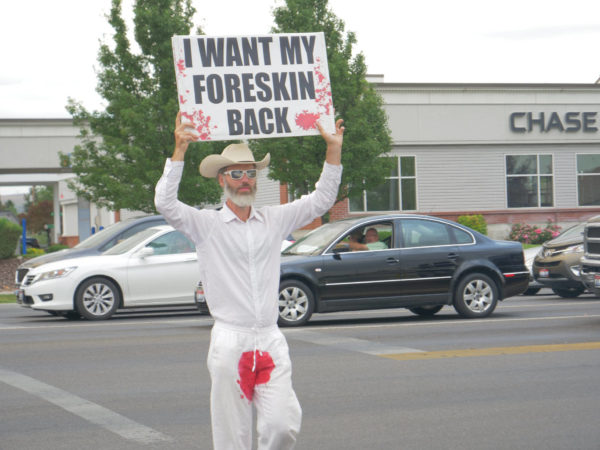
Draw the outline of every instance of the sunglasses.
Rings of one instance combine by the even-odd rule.
[[[241,180],[244,174],[250,179],[256,178],[257,174],[257,169],[250,169],[246,170],[231,170],[223,172],[224,175],[228,175],[234,180]]]

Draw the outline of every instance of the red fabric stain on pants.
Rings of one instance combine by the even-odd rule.
[[[256,349],[255,352],[249,351],[242,354],[238,364],[238,371],[240,378],[237,382],[246,398],[251,402],[253,398],[255,385],[268,383],[271,373],[275,366],[274,362],[268,352],[262,352]],[[251,370],[255,364],[254,372]]]

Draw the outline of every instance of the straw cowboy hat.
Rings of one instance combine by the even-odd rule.
[[[256,169],[262,169],[268,166],[270,159],[270,154],[267,154],[262,161],[256,162],[252,153],[247,144],[243,143],[231,144],[224,149],[220,155],[213,154],[205,157],[202,161],[199,167],[200,174],[205,177],[212,178],[216,177],[220,169],[233,165],[242,164],[254,164]]]

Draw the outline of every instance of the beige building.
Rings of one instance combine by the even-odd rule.
[[[407,84],[385,83],[382,77],[372,77],[371,81],[384,100],[393,140],[392,150],[387,156],[394,159],[396,167],[377,189],[337,205],[330,216],[334,219],[350,215],[398,212],[416,212],[454,219],[463,214],[483,214],[492,237],[505,238],[512,224],[519,222],[542,225],[551,220],[564,226],[600,213],[600,84]],[[60,166],[58,152],[69,153],[77,141],[78,131],[69,120],[44,119],[34,120],[0,119],[0,185],[29,184],[46,184],[53,187],[55,196],[55,238],[71,243],[85,238],[94,230],[115,222],[115,214],[79,199],[68,189],[64,179],[74,176]],[[261,174],[258,204],[277,204],[282,196],[279,184]],[[136,213],[122,210],[120,218]]]

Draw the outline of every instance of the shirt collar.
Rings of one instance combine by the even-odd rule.
[[[235,220],[242,221],[238,217],[229,207],[225,202],[221,210],[220,214],[222,221],[226,223]],[[248,220],[257,220],[264,223],[264,217],[262,213],[257,208],[253,206],[251,209],[250,215]]]

